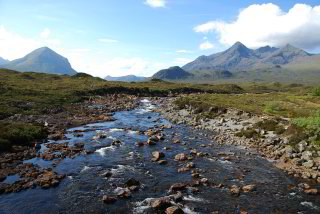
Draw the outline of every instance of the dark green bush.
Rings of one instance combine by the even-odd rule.
[[[47,132],[43,127],[27,123],[15,122],[11,123],[7,122],[1,122],[0,125],[0,138],[8,141],[13,145],[30,145],[35,141],[43,139],[47,137]]]
[[[312,95],[315,96],[320,96],[320,87],[317,87],[312,90]]]
[[[243,136],[247,138],[256,138],[254,139],[260,138],[260,134],[255,130],[253,129],[249,129],[247,130],[243,130],[239,132],[238,131],[235,135],[239,137],[243,137]]]
[[[268,131],[276,131],[279,126],[278,122],[274,120],[265,120],[257,122],[254,126],[255,128],[262,129]]]

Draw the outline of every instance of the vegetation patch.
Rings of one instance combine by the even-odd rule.
[[[260,135],[256,130],[252,129],[248,129],[246,130],[242,130],[238,132],[235,134],[237,137],[241,137],[250,138],[250,139],[252,138],[257,139],[262,137]]]
[[[36,141],[42,140],[43,139],[47,137],[47,133],[46,129],[40,126],[35,125],[27,123],[17,122],[8,122],[0,121],[0,152],[8,150],[14,145],[25,145],[29,146],[31,145]]]

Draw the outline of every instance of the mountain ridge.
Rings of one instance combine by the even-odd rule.
[[[235,44],[226,50],[221,52],[212,54],[208,56],[201,56],[197,58],[193,61],[181,67],[188,72],[199,71],[206,70],[204,71],[213,70],[227,70],[231,72],[235,72],[245,70],[253,70],[259,68],[268,68],[280,65],[284,65],[306,57],[312,56],[312,54],[288,44],[280,48],[266,46],[255,49],[248,48],[240,42],[236,42]]]

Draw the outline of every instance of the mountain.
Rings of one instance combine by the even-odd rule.
[[[45,73],[58,74],[62,74],[73,75],[77,73],[71,66],[67,58],[63,57],[47,47],[43,47],[33,51],[22,58],[14,60],[8,63],[1,65],[1,67],[22,72],[28,72],[28,71]]]
[[[185,79],[191,77],[195,76],[194,75],[186,71],[178,66],[173,66],[175,67],[169,67],[171,68],[161,70],[154,74],[151,78],[154,79],[171,80],[176,80]]]
[[[113,77],[108,75],[103,79],[110,81],[114,81],[129,82],[136,82],[143,81],[147,79],[146,77],[142,77],[133,75],[129,75],[117,77]]]
[[[0,59],[0,65],[5,64],[11,62],[9,60],[3,59],[1,56]]]
[[[263,63],[267,63],[275,65],[275,64],[280,65],[289,64],[287,63],[294,62],[303,58],[311,56],[312,55],[300,49],[296,48],[289,44],[287,44],[287,45],[280,49],[272,53],[264,59],[262,61]]]
[[[285,65],[311,56],[312,55],[300,49],[294,47],[289,44],[281,48],[278,48],[267,46],[256,49],[250,49],[241,43],[237,42],[231,47],[225,51],[207,56],[201,56],[192,62],[189,63],[182,67],[185,70],[189,72],[200,71],[217,71],[226,70],[235,73],[235,72],[252,70],[261,69],[266,69],[276,67],[280,65]]]

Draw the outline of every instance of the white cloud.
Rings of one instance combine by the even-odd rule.
[[[117,40],[105,38],[101,38],[97,40],[100,42],[107,43],[116,43],[120,41]]]
[[[85,59],[83,58],[85,55],[77,53],[74,53],[73,56],[66,54],[70,59],[70,61],[75,69],[80,72],[85,72],[90,74],[94,76],[98,76],[102,78],[108,75],[113,76],[121,76],[133,74],[139,76],[147,76],[147,77],[151,76],[159,70],[164,68],[169,67],[166,63],[159,63],[151,61],[138,57],[127,58],[121,57],[117,57],[110,59],[105,59],[101,58],[99,59],[95,58],[91,58],[90,63],[86,63]]]
[[[203,50],[211,49],[215,46],[213,44],[208,41],[206,41],[200,44],[200,49]]]
[[[187,58],[176,58],[174,62],[174,64],[181,66],[186,64],[194,60]]]
[[[121,57],[116,57],[110,58],[106,57],[105,52],[98,49],[80,48],[71,49],[62,47],[61,40],[49,37],[45,39],[40,37],[40,36],[34,39],[25,37],[10,31],[0,24],[0,56],[6,59],[13,60],[22,57],[36,49],[43,46],[47,46],[68,59],[74,69],[79,72],[85,72],[95,76],[104,77],[108,75],[117,76],[132,74],[143,76],[150,76],[161,69],[166,68],[171,66],[171,64],[163,63],[138,57],[127,58]]]
[[[40,33],[40,37],[45,39],[48,38],[51,33],[51,30],[47,28],[46,28]]]
[[[219,21],[211,21],[198,26],[194,28],[194,31],[204,33],[215,32],[218,34],[220,43],[226,45],[231,45],[238,41],[242,42],[249,47],[259,47],[267,45],[277,46],[281,46],[288,43],[303,48],[312,49],[320,46],[320,6],[316,6],[312,7],[305,4],[296,4],[287,12],[282,11],[279,6],[271,3],[266,4],[255,4],[241,10],[236,20],[231,22]]]
[[[23,37],[18,34],[8,31],[4,26],[0,25],[0,56],[7,59],[11,60],[22,57],[35,49],[41,47],[41,42],[33,39]]]
[[[193,53],[193,51],[185,50],[178,50],[175,52],[180,53]]]
[[[144,3],[149,6],[152,7],[156,8],[161,7],[165,7],[167,2],[164,0],[146,0]]]

